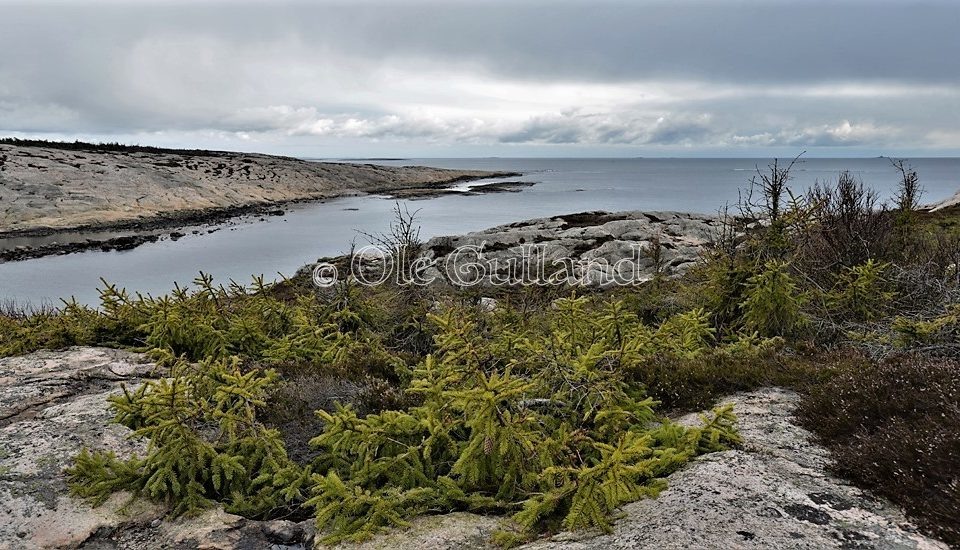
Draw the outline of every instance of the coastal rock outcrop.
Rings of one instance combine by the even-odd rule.
[[[143,451],[143,446],[127,438],[128,429],[110,423],[111,416],[105,406],[107,395],[118,390],[122,382],[135,384],[154,369],[135,354],[105,349],[77,348],[62,352],[40,352],[20,357],[0,359],[0,503],[0,548],[76,547],[100,529],[114,526],[123,521],[119,512],[126,500],[119,494],[102,507],[94,510],[69,496],[63,470],[83,445],[126,454]],[[127,510],[130,519],[162,514],[156,506],[138,502]]]
[[[545,278],[556,275],[576,284],[605,286],[621,281],[641,282],[650,279],[658,272],[665,276],[679,275],[689,269],[714,242],[722,226],[718,217],[676,212],[652,212],[632,211],[611,213],[597,211],[534,219],[500,226],[459,236],[433,238],[423,248],[435,266],[424,273],[442,280],[470,283],[477,272],[456,273],[458,266],[478,261],[489,268],[487,274],[509,275],[509,270],[526,269],[529,275],[536,263],[544,268],[537,276]]]
[[[942,201],[925,206],[924,209],[933,212],[954,209],[960,206],[960,191],[959,191],[951,197]]]
[[[507,173],[415,167],[397,167],[335,162],[312,162],[294,158],[257,154],[206,151],[138,150],[123,151],[14,145],[0,143],[0,157],[5,159],[0,176],[0,236],[43,234],[70,228],[86,230],[111,227],[138,229],[138,222],[168,222],[174,225],[184,225],[235,211],[247,214],[252,206],[275,209],[276,205],[294,201],[315,200],[360,193],[384,193],[411,188],[430,190],[459,182],[488,177],[515,175]]]
[[[734,395],[723,402],[733,402],[744,444],[738,449],[704,455],[668,478],[669,486],[657,499],[640,501],[626,505],[611,534],[563,534],[525,547],[531,550],[566,549],[689,548],[716,549],[745,548],[948,549],[945,544],[916,533],[916,529],[896,507],[827,473],[830,458],[827,450],[815,443],[811,433],[795,424],[792,417],[799,400],[798,394],[777,387]]]

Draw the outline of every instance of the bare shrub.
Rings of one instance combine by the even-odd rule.
[[[786,165],[775,159],[764,171],[757,167],[755,176],[750,180],[750,184],[745,193],[741,193],[738,207],[743,218],[753,220],[765,228],[754,235],[761,237],[758,242],[754,242],[755,250],[763,260],[772,259],[782,259],[794,246],[790,230],[794,220],[792,215],[799,201],[787,185],[791,177],[790,172],[803,154],[803,152]]]
[[[421,229],[416,220],[419,210],[411,212],[407,205],[397,202],[393,208],[394,218],[390,223],[386,232],[376,234],[360,232],[373,246],[383,249],[385,253],[393,255],[393,260],[399,273],[406,273],[411,263],[422,249],[423,243],[420,238]]]
[[[774,226],[782,219],[782,215],[787,206],[787,199],[791,198],[789,189],[787,185],[791,177],[790,172],[803,154],[802,153],[786,164],[781,163],[779,159],[774,159],[765,172],[756,166],[756,174],[752,178],[745,197],[741,197],[740,206],[743,214],[756,219],[766,219]]]
[[[955,287],[960,286],[960,233],[937,227],[931,231],[918,231],[912,235],[912,242],[908,251],[911,262],[915,265],[922,265],[929,271],[931,276],[939,278],[943,283]]]
[[[919,183],[919,177],[917,172],[908,162],[903,159],[890,159],[891,164],[900,174],[901,178],[894,196],[894,203],[897,210],[904,213],[915,211],[919,206],[919,202],[924,190]]]
[[[712,250],[720,256],[729,259],[736,256],[738,246],[741,244],[745,230],[745,224],[743,218],[739,218],[731,214],[729,205],[725,204],[722,208],[718,210],[718,224],[713,233],[712,246]]]
[[[886,207],[882,204],[876,191],[866,188],[861,181],[848,171],[840,172],[836,185],[818,182],[806,193],[806,202],[810,205],[815,224],[807,240],[807,250],[800,250],[800,260],[807,268],[808,274],[823,274],[863,264],[870,259],[888,258],[892,242],[892,220]]]
[[[643,251],[647,257],[652,261],[652,269],[654,276],[653,281],[655,285],[660,285],[664,276],[665,259],[663,254],[662,237],[661,231],[657,230],[650,238],[648,244],[644,247]]]
[[[11,298],[0,300],[0,317],[4,317],[12,319],[25,319],[34,316],[52,316],[56,314],[59,309],[49,302],[43,302],[38,305],[30,303],[21,303]]]
[[[901,316],[922,317],[927,317],[938,314],[944,309],[945,304],[956,303],[960,300],[960,292],[957,287],[956,281],[950,278],[957,275],[942,272],[940,267],[930,261],[911,265],[892,265],[890,278],[896,292],[896,300],[891,305]]]
[[[385,282],[403,283],[418,280],[418,271],[422,266],[417,266],[417,261],[423,251],[424,244],[420,237],[420,227],[417,221],[418,210],[410,211],[407,205],[397,202],[393,208],[394,216],[386,232],[375,234],[360,232],[372,245],[382,250],[384,254],[384,263],[381,267],[385,272],[373,275],[373,280],[378,280],[381,275],[387,275]],[[400,294],[399,299],[409,302],[419,299],[430,292],[428,286],[416,284],[388,285]]]

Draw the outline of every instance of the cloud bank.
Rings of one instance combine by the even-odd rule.
[[[404,154],[709,154],[758,155],[805,148],[830,154],[920,152],[955,154],[960,151],[960,36],[954,28],[960,12],[956,2],[681,1],[677,2],[374,2],[333,3],[113,2],[0,2],[0,134],[126,140],[169,145],[253,149],[319,156],[359,156],[397,152]]]

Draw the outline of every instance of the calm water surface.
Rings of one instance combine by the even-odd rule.
[[[96,304],[100,276],[132,290],[155,294],[167,292],[175,282],[188,283],[202,270],[222,280],[249,281],[251,274],[291,274],[304,264],[348,250],[352,239],[365,243],[357,231],[378,232],[386,229],[392,216],[393,201],[369,195],[300,206],[282,217],[236,224],[209,234],[189,235],[175,242],[166,240],[121,252],[90,252],[0,264],[0,299],[34,304],[59,303],[59,297],[75,296],[80,302]],[[404,202],[412,210],[417,210],[423,237],[461,233],[528,218],[591,210],[672,210],[713,213],[725,203],[736,203],[739,189],[745,187],[757,165],[765,166],[769,160],[745,159],[411,159],[400,161],[376,161],[388,165],[422,165],[453,168],[522,171],[524,180],[538,183],[520,192],[471,196],[448,196]],[[800,189],[818,180],[832,181],[840,170],[850,170],[865,182],[888,196],[898,177],[886,159],[808,159],[794,168],[792,185]],[[924,200],[931,202],[949,197],[960,188],[960,158],[913,160],[926,190]]]

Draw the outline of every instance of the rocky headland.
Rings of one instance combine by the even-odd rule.
[[[0,241],[68,233],[124,233],[105,237],[62,239],[39,246],[8,250],[1,259],[14,260],[67,251],[125,248],[156,239],[158,230],[221,222],[242,214],[279,215],[284,205],[356,194],[381,194],[405,197],[434,194],[461,182],[494,177],[509,177],[517,174],[466,170],[452,170],[422,167],[391,167],[368,164],[311,161],[262,154],[134,148],[119,151],[102,148],[62,147],[0,143]]]
[[[923,210],[931,212],[939,212],[955,210],[960,208],[960,191],[959,191],[950,197],[941,201],[933,203],[923,206]]]

